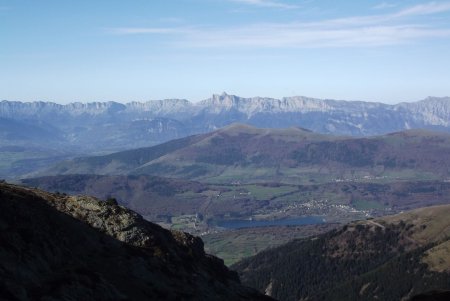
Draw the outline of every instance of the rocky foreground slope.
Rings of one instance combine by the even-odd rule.
[[[205,254],[202,241],[198,238],[185,233],[166,230],[152,223],[146,221],[139,215],[123,207],[103,202],[91,197],[53,194],[39,190],[1,183],[0,190],[0,300],[271,300],[249,288],[240,285],[237,274],[228,270],[218,258]]]

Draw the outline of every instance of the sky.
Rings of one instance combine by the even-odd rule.
[[[90,0],[0,0],[0,99],[23,101],[51,101],[59,103],[102,101],[124,102],[174,98],[186,99],[196,102],[224,92],[245,97],[257,96],[279,98],[287,96],[305,96],[318,98],[373,101],[388,103],[419,100],[429,96],[450,96],[450,1],[303,0]]]

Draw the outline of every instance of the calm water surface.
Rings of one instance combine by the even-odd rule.
[[[217,222],[217,226],[229,229],[233,229],[253,227],[276,226],[301,225],[317,224],[321,224],[325,222],[322,216],[308,216],[306,217],[302,217],[289,219],[271,220],[225,220]]]

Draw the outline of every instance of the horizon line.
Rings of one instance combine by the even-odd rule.
[[[143,104],[151,102],[168,101],[186,101],[194,105],[204,101],[210,100],[216,96],[226,96],[237,97],[243,99],[249,100],[257,98],[261,99],[272,100],[276,100],[280,101],[284,99],[293,98],[303,98],[311,100],[320,101],[354,102],[375,103],[389,105],[393,106],[398,105],[404,103],[414,103],[430,99],[437,98],[441,99],[450,98],[450,96],[435,96],[429,95],[422,99],[407,101],[402,101],[393,103],[389,103],[381,101],[372,101],[353,99],[320,98],[301,95],[285,96],[278,98],[262,96],[258,96],[244,97],[234,94],[229,94],[225,92],[219,93],[214,93],[208,98],[204,98],[200,100],[194,101],[184,98],[173,98],[151,99],[142,101],[140,100],[123,101],[111,100],[103,100],[95,101],[97,100],[79,101],[76,100],[65,103],[62,103],[57,101],[51,100],[37,100],[27,101],[15,100],[1,99],[0,103],[7,102],[32,103],[50,103],[64,106],[74,104],[83,104],[106,103],[114,103],[121,104],[125,105],[133,103],[138,103]]]

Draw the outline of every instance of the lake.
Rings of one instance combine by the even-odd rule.
[[[217,222],[217,226],[228,229],[248,228],[253,227],[278,226],[287,226],[319,224],[325,223],[322,216],[307,216],[305,217],[301,217],[288,219],[270,220],[223,220]]]

